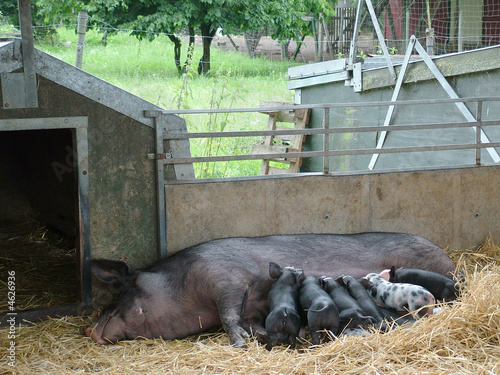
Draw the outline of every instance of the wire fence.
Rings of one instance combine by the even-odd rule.
[[[401,54],[406,48],[412,34],[423,44],[431,31],[434,42],[434,54],[443,54],[500,44],[500,2],[496,0],[447,0],[411,0],[405,1],[371,0],[375,13],[391,54]],[[339,0],[333,17],[322,19],[308,18],[310,35],[305,37],[298,35],[295,40],[273,40],[270,36],[271,32],[268,26],[257,32],[228,34],[221,30],[213,37],[212,47],[224,51],[235,51],[258,59],[264,59],[271,64],[287,62],[291,64],[317,62],[325,61],[342,57],[349,53],[350,43],[354,36],[354,22],[356,15],[355,1],[350,0]],[[358,50],[363,57],[382,53],[379,42],[374,31],[373,21],[368,14],[367,9],[363,6],[361,10],[359,27],[356,31],[358,39]],[[105,42],[110,34],[128,35],[132,33],[140,33],[148,40],[153,34],[147,31],[120,28],[89,17],[89,30],[95,32]],[[189,35],[186,28],[178,30],[177,35],[187,49]],[[62,25],[35,25],[35,30],[42,31]],[[197,35],[195,39],[198,46],[202,44],[202,36]],[[75,23],[64,25],[71,29],[76,29],[76,18]],[[246,65],[255,63],[241,60],[239,63]]]

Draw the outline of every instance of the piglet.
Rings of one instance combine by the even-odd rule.
[[[408,310],[411,312],[417,312],[425,306],[428,306],[422,310],[423,315],[432,315],[435,302],[434,296],[426,289],[418,285],[403,283],[391,283],[383,278],[377,273],[369,273],[364,279],[367,284],[367,290],[371,296],[378,305],[384,307],[400,312],[404,312]]]
[[[319,330],[330,330],[335,336],[338,332],[340,323],[339,310],[327,292],[321,287],[319,279],[313,276],[306,277],[301,286],[299,293],[299,298],[302,309],[306,312],[307,322],[311,333],[313,345],[319,345],[322,334]]]
[[[342,277],[336,280],[330,277],[321,277],[320,280],[321,285],[333,300],[339,311],[340,324],[339,331],[343,331],[347,328],[356,328],[367,329],[377,321],[372,316],[366,316],[363,310],[356,300],[349,294],[348,290],[344,287]]]
[[[396,269],[393,265],[391,269],[383,270],[380,274],[384,279],[393,283],[406,283],[419,285],[425,288],[433,294],[436,300],[450,302],[457,298],[459,289],[458,284],[452,279],[437,273],[425,270],[410,268],[402,268]]]
[[[343,284],[349,293],[356,301],[362,309],[364,315],[371,316],[375,321],[375,328],[379,329],[385,332],[389,330],[389,328],[385,321],[385,316],[384,312],[375,302],[371,297],[365,287],[362,285],[360,281],[349,275],[345,275],[347,276],[342,276],[337,279],[339,282]]]
[[[269,273],[271,278],[275,280],[268,295],[268,299],[270,311],[265,321],[265,327],[268,338],[266,349],[271,350],[273,346],[281,344],[289,345],[295,348],[296,339],[299,333],[301,326],[301,319],[298,310],[298,304],[299,286],[305,278],[303,271],[292,267],[286,267],[282,268],[274,262],[269,262]]]

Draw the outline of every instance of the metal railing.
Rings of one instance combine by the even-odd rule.
[[[417,152],[430,151],[441,151],[475,149],[475,161],[467,164],[474,165],[481,165],[481,149],[487,149],[495,163],[499,162],[500,158],[495,148],[500,146],[500,142],[485,142],[481,139],[484,127],[500,125],[500,120],[483,121],[483,103],[488,102],[497,102],[500,110],[500,97],[482,97],[476,98],[414,100],[389,102],[343,103],[332,103],[271,107],[224,109],[168,110],[161,113],[178,115],[189,114],[230,113],[246,113],[250,112],[269,113],[287,110],[293,110],[306,108],[323,110],[323,128],[315,128],[280,130],[208,132],[184,133],[173,133],[166,135],[165,139],[172,140],[202,138],[223,138],[295,135],[323,135],[323,150],[277,153],[183,157],[176,157],[172,154],[165,154],[162,162],[166,165],[186,163],[222,162],[248,160],[287,158],[300,158],[323,157],[323,173],[330,174],[329,157],[336,156]],[[405,106],[450,104],[454,102],[457,106],[463,103],[476,103],[476,110],[475,121],[467,121],[451,123],[433,123],[429,124],[376,126],[330,127],[330,113],[341,108]],[[330,150],[330,137],[326,135],[345,133],[356,133],[390,131],[391,132],[436,129],[449,129],[451,128],[473,128],[476,133],[475,142],[471,143],[414,146],[408,147],[395,147],[348,149]]]

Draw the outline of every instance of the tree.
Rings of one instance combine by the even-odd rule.
[[[18,0],[0,0],[0,21],[5,22],[15,27],[19,27],[20,25],[18,6]],[[54,27],[49,26],[49,27],[34,29],[33,31],[34,37],[39,39],[48,37],[52,37],[56,32]],[[33,23],[39,25],[47,24],[44,18],[40,13],[37,5],[32,2],[31,5],[31,11],[32,15]]]
[[[286,41],[291,38],[299,38],[300,33],[308,32],[306,22],[302,18],[308,14],[316,15],[322,12],[327,15],[333,14],[333,8],[330,2],[326,0],[276,0],[272,1],[264,0],[85,0],[73,6],[71,11],[86,10],[95,22],[100,21],[116,28],[131,29],[134,36],[151,40],[164,33],[173,41],[175,61],[178,71],[182,72],[181,59],[181,39],[175,34],[179,29],[187,28],[190,36],[189,43],[194,46],[194,32],[199,29],[202,37],[203,53],[198,66],[198,73],[204,74],[210,71],[210,47],[216,31],[219,27],[226,32],[262,30],[266,26],[270,28],[273,38]],[[42,10],[50,8],[50,16],[55,16],[54,9],[58,6],[51,0],[37,0]]]

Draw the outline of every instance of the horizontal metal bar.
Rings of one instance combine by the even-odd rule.
[[[365,149],[342,150],[318,151],[296,152],[249,155],[250,154],[240,155],[216,156],[181,158],[175,158],[163,159],[163,164],[173,164],[192,163],[249,160],[271,159],[282,158],[299,158],[314,157],[335,156],[354,155],[394,153],[422,152],[429,151],[438,151],[457,150],[496,147],[500,147],[500,142],[490,142],[492,143],[470,144],[442,145],[386,148],[382,149],[373,148]]]
[[[8,119],[0,119],[0,131],[34,130],[39,129],[52,129],[75,128],[84,128],[88,126],[88,118],[84,116],[79,116],[75,117],[59,117],[37,118]]]
[[[343,127],[330,129],[318,128],[296,129],[278,130],[247,131],[217,132],[203,132],[183,133],[165,134],[164,140],[186,139],[205,138],[230,138],[245,137],[293,135],[313,135],[332,134],[347,133],[370,132],[376,132],[390,129],[390,131],[417,130],[422,130],[448,128],[460,128],[475,127],[476,122],[460,122],[458,123],[442,123],[415,125],[391,125],[390,128],[384,128],[380,126]],[[496,126],[500,125],[500,120],[495,121],[483,121],[480,126]]]
[[[242,108],[216,109],[193,109],[189,110],[185,109],[173,110],[164,110],[160,112],[163,114],[196,114],[219,113],[234,113],[257,112],[264,113],[295,110],[300,109],[330,108],[359,107],[388,106],[393,105],[397,106],[420,105],[436,105],[450,103],[462,103],[484,101],[500,101],[500,97],[478,97],[476,98],[439,99],[430,99],[414,100],[398,101],[394,102],[386,101],[359,103],[331,103],[309,104],[270,107]],[[149,117],[149,111],[144,111],[145,117]]]

